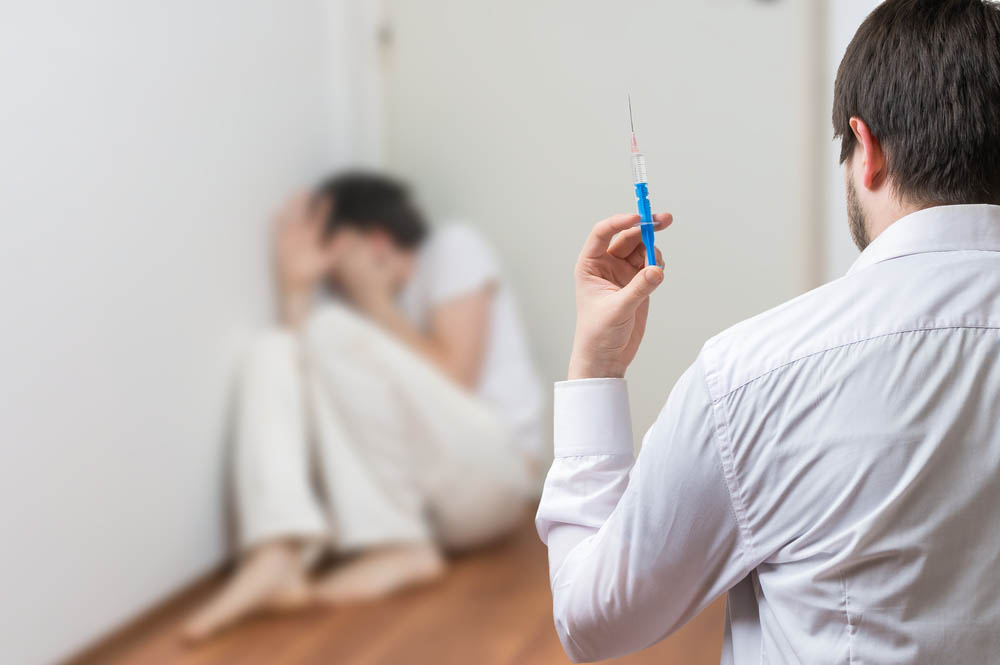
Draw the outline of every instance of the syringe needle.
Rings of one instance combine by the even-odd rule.
[[[630,122],[631,132],[631,148],[633,153],[638,153],[638,147],[635,133],[634,129],[634,125],[632,111],[630,94],[628,94],[628,102]]]

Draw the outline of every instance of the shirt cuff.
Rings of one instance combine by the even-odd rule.
[[[562,457],[604,455],[633,455],[633,438],[626,380],[613,378],[601,378],[556,382],[554,390],[554,457]]]

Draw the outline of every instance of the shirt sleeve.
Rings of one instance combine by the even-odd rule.
[[[438,230],[431,251],[433,255],[428,263],[427,297],[429,305],[437,305],[463,296],[495,282],[500,276],[499,264],[495,254],[485,240],[475,229],[462,225],[449,225]]]
[[[626,383],[619,378],[570,381],[556,384],[554,410],[555,458],[546,482],[535,522],[540,536],[548,547],[556,630],[569,658],[579,663],[619,656],[654,644],[678,629],[714,599],[745,577],[754,566],[752,553],[746,550],[720,459],[711,403],[700,359],[679,380],[651,429],[646,433],[638,459],[634,459]]]

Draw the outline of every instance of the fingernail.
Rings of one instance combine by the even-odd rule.
[[[648,282],[653,285],[657,285],[663,281],[664,275],[663,270],[645,270],[645,277]]]

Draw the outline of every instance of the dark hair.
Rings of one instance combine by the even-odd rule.
[[[427,227],[421,215],[411,201],[407,188],[400,182],[379,174],[356,171],[336,175],[324,181],[317,187],[316,195],[329,197],[333,203],[326,227],[327,236],[339,228],[348,227],[364,230],[381,230],[389,234],[397,246],[406,249],[416,248],[427,235]]]
[[[888,0],[874,10],[858,30],[844,55],[836,79],[833,110],[834,135],[842,139],[841,164],[853,154],[857,140],[850,127],[850,117],[862,118],[887,155],[887,172],[899,197],[925,204],[1000,203],[1000,7],[985,0]]]

